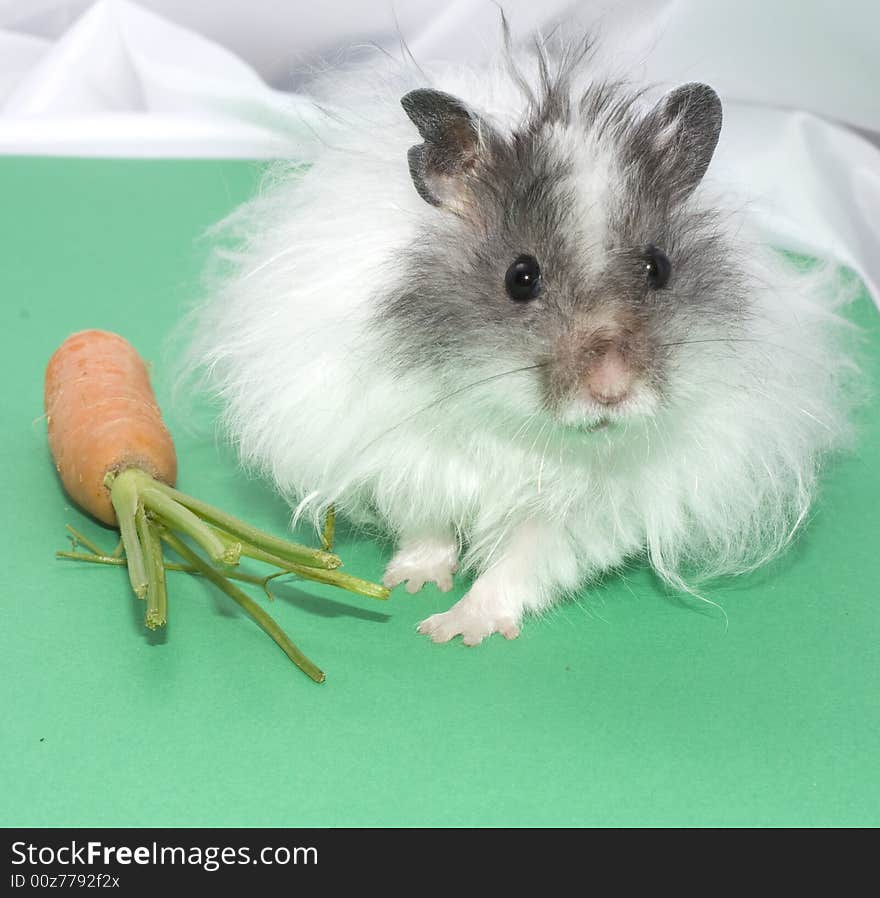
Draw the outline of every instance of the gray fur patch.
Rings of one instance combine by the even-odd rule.
[[[744,314],[735,259],[731,258],[713,212],[694,208],[688,199],[707,168],[720,132],[721,110],[716,93],[704,85],[686,85],[674,91],[645,116],[636,111],[642,93],[615,82],[596,82],[580,95],[572,92],[573,73],[588,60],[589,42],[583,41],[563,51],[554,67],[538,45],[539,88],[537,94],[522,75],[512,74],[523,90],[526,108],[522,126],[507,139],[484,127],[462,101],[436,91],[418,91],[404,97],[404,107],[426,142],[410,150],[409,164],[416,188],[428,202],[443,205],[437,190],[438,177],[461,178],[458,197],[466,197],[467,214],[449,214],[425,228],[417,241],[395,263],[401,274],[379,301],[373,325],[390,337],[389,361],[400,370],[419,368],[466,381],[469,371],[490,362],[500,369],[536,364],[548,407],[557,402],[578,373],[564,370],[578,355],[574,350],[564,359],[556,349],[573,331],[588,330],[591,309],[611,310],[639,332],[631,335],[641,373],[661,394],[668,367],[675,362],[673,346],[694,330],[725,335],[735,332]],[[591,244],[583,225],[583,210],[571,183],[576,160],[560,157],[559,126],[588,131],[618,158],[622,187],[606,209],[607,236],[602,246]],[[544,290],[536,300],[519,304],[508,297],[504,285],[506,270],[521,253],[535,256],[540,263]],[[669,287],[654,292],[645,278],[645,249],[649,244],[663,248],[673,264]],[[473,140],[479,131],[484,142],[477,158]]]
[[[416,126],[424,142],[409,149],[408,156],[410,175],[420,196],[432,205],[456,207],[462,203],[466,180],[478,166],[489,164],[490,158],[489,145],[497,139],[487,124],[474,115],[460,100],[439,90],[420,89],[409,92],[400,101],[407,115]]]

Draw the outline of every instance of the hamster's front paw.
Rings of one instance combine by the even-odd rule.
[[[391,589],[406,580],[408,593],[417,593],[426,582],[434,582],[441,591],[448,592],[453,586],[453,575],[457,569],[457,544],[453,539],[435,538],[427,538],[403,544],[388,564],[383,579],[383,585]]]
[[[508,604],[499,601],[491,594],[487,594],[476,586],[448,611],[433,615],[422,622],[417,629],[419,633],[429,636],[434,643],[446,643],[459,634],[465,645],[474,646],[482,642],[484,638],[497,632],[509,639],[515,639],[520,633],[518,615],[514,614]]]

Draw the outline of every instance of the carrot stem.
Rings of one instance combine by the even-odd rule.
[[[90,540],[83,534],[78,531],[71,524],[66,524],[66,528],[72,535],[75,545],[78,544],[82,545],[87,548],[95,554],[100,555],[104,553]]]
[[[169,526],[193,538],[208,554],[212,560],[229,564],[237,564],[239,555],[237,544],[222,538],[187,508],[167,496],[159,487],[163,485],[145,472],[137,468],[129,468],[115,474],[110,472],[104,480],[111,490],[111,502],[116,491],[121,491],[126,495],[133,493],[136,501],[142,502],[146,508],[162,519]]]
[[[302,578],[334,586],[375,599],[383,600],[388,598],[391,591],[384,587],[337,570],[328,570],[297,564],[266,551],[259,547],[241,542],[241,555],[275,566]]]
[[[56,551],[55,556],[60,558],[114,566],[123,566],[127,565],[126,559],[118,557],[108,556],[103,554],[97,555],[64,551]]]
[[[147,599],[147,607],[144,624],[150,629],[156,629],[167,624],[167,597],[164,564],[161,545],[155,525],[149,518],[141,503],[136,514],[136,525],[145,560],[148,580]]]
[[[139,503],[136,481],[126,475],[128,471],[118,476],[110,474],[107,479],[111,480],[111,501],[118,520],[118,524],[125,550],[130,581],[135,594],[142,599],[146,597],[148,582],[143,555],[138,537],[135,519]]]
[[[127,562],[124,558],[102,554],[98,555],[63,551],[56,551],[56,558],[119,567],[125,566]],[[284,570],[265,577],[238,571],[223,571],[223,576],[243,582],[259,586],[266,590],[268,580],[287,575],[291,572]],[[201,572],[196,568],[189,565],[163,561],[163,566],[166,571],[183,572],[201,576]],[[269,597],[274,600],[274,596],[269,593]]]
[[[335,507],[332,505],[327,508],[324,526],[321,535],[321,540],[322,546],[325,551],[332,552],[333,548],[335,532]]]
[[[149,519],[147,525],[151,547],[150,552],[155,564],[155,602],[156,614],[154,619],[157,626],[164,626],[167,622],[167,594],[165,568],[161,542],[157,525]],[[150,627],[149,611],[146,623]]]
[[[272,601],[275,597],[268,590],[267,584],[270,580],[289,575],[338,587],[378,600],[387,600],[391,591],[377,584],[337,571],[329,571],[286,564],[280,571],[265,577],[237,571],[223,571],[222,576],[262,587]],[[104,555],[91,555],[73,552],[57,551],[56,557],[71,560],[115,566],[122,566],[126,564],[125,559]],[[202,574],[199,570],[191,566],[164,561],[164,569],[179,572]],[[268,563],[278,563],[280,558]]]
[[[387,600],[391,591],[385,587],[339,571],[327,571],[295,565],[288,565],[285,570],[302,578],[330,585],[377,600]]]
[[[156,482],[151,480],[150,485],[141,487],[141,498],[147,508],[170,528],[188,535],[202,547],[213,561],[234,565],[238,563],[240,552],[240,543],[224,539],[191,511],[152,486]]]
[[[249,597],[203,560],[180,540],[176,535],[163,528],[160,535],[175,552],[187,562],[198,569],[204,576],[242,607],[300,669],[316,682],[321,684],[325,679],[325,674],[298,649],[273,619]]]
[[[208,504],[157,481],[153,481],[151,485],[158,490],[187,508],[201,518],[242,541],[295,564],[332,570],[340,566],[341,562],[338,556],[326,551],[314,549],[272,536]]]

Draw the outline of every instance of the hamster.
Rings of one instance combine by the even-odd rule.
[[[416,593],[426,582],[448,591],[458,570],[473,575],[469,590],[451,609],[426,618],[417,629],[438,644],[459,637],[470,646],[495,633],[515,638],[525,617],[640,557],[669,585],[690,591],[699,578],[747,571],[783,550],[809,512],[822,459],[847,439],[846,355],[838,309],[845,293],[826,270],[795,265],[754,236],[747,209],[724,203],[703,181],[722,131],[722,104],[713,89],[697,82],[679,86],[660,98],[596,73],[589,41],[579,39],[559,47],[537,40],[528,51],[506,46],[488,67],[426,70],[410,61],[328,78],[316,90],[316,104],[328,109],[322,148],[310,165],[280,164],[270,172],[258,196],[223,222],[223,269],[210,297],[197,312],[190,356],[245,464],[267,476],[290,502],[296,519],[308,516],[318,524],[329,505],[358,525],[379,528],[397,541],[383,581]]]

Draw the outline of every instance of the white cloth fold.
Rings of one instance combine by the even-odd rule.
[[[305,123],[315,115],[305,99],[269,88],[253,69],[226,49],[127,0],[99,0],[53,43],[45,48],[7,93],[0,109],[0,152],[93,155],[161,156],[222,156],[269,157],[296,151],[296,133],[311,142]],[[0,32],[0,42],[13,37]]]

